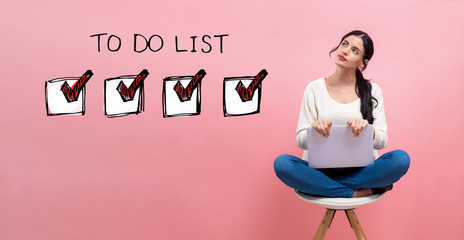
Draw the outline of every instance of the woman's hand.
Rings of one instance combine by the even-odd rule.
[[[330,128],[332,125],[332,123],[330,123],[326,120],[322,119],[323,120],[318,120],[311,123],[311,126],[319,133],[325,137],[328,137],[330,134]]]
[[[351,126],[353,132],[356,137],[359,136],[359,135],[363,129],[367,127],[369,123],[368,122],[368,121],[364,119],[354,118],[351,122],[349,121],[346,123],[350,126]]]

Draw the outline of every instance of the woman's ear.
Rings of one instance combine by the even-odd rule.
[[[359,70],[362,71],[367,67],[369,60],[365,59],[367,60],[364,60],[364,64],[361,63],[358,67]]]

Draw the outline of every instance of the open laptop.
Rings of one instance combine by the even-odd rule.
[[[328,138],[323,136],[311,127],[307,129],[308,159],[309,166],[313,168],[333,168],[356,167],[362,167],[370,165],[374,162],[373,147],[373,127],[369,124],[366,128],[362,130],[359,136],[355,137],[350,126],[346,125],[333,125],[330,129],[330,134]]]

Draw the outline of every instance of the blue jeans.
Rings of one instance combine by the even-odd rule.
[[[292,188],[308,194],[332,197],[343,197],[350,198],[356,189],[385,187],[399,180],[408,170],[410,162],[409,154],[402,150],[396,150],[384,154],[374,161],[374,163],[366,167],[357,168],[329,169],[314,169],[308,166],[307,162],[297,157],[287,154],[281,155],[275,160],[274,165],[275,172],[278,178],[287,185]]]

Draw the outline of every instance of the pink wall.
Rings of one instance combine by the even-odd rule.
[[[391,1],[387,4],[368,1],[342,1],[326,3],[319,1],[295,1],[291,4],[265,1],[200,1],[76,1],[72,3],[46,1],[8,1],[0,10],[0,41],[2,84],[0,163],[0,238],[8,240],[23,239],[39,240],[108,239],[306,239],[312,237],[324,211],[321,207],[302,202],[274,174],[272,165],[275,157],[283,153],[302,154],[293,141],[303,90],[307,82],[332,73],[335,64],[326,55],[346,32],[359,28],[369,33],[375,42],[375,54],[365,74],[383,88],[389,131],[389,145],[383,152],[401,148],[409,152],[412,160],[409,173],[379,202],[359,208],[357,212],[369,239],[464,239],[463,197],[464,165],[460,154],[464,103],[462,69],[464,26],[464,1]],[[106,78],[138,73],[145,68],[151,72],[145,82],[145,113],[110,119],[103,114],[103,83]],[[161,101],[162,79],[167,76],[192,75],[202,68],[208,73],[202,82],[202,115],[177,118],[163,118]],[[89,68],[95,73],[86,88],[86,115],[46,117],[44,81],[67,76],[79,76]],[[224,77],[258,74],[262,68],[270,72],[263,84],[261,113],[242,117],[222,117],[222,87]],[[188,43],[189,36],[224,34],[231,35],[224,39],[224,54],[214,44],[212,53],[175,53],[174,35]],[[162,52],[132,52],[133,33],[162,36],[166,42]],[[123,40],[120,52],[97,51],[96,39],[88,36],[104,32],[118,35]],[[326,239],[355,239],[343,214],[337,214]]]

